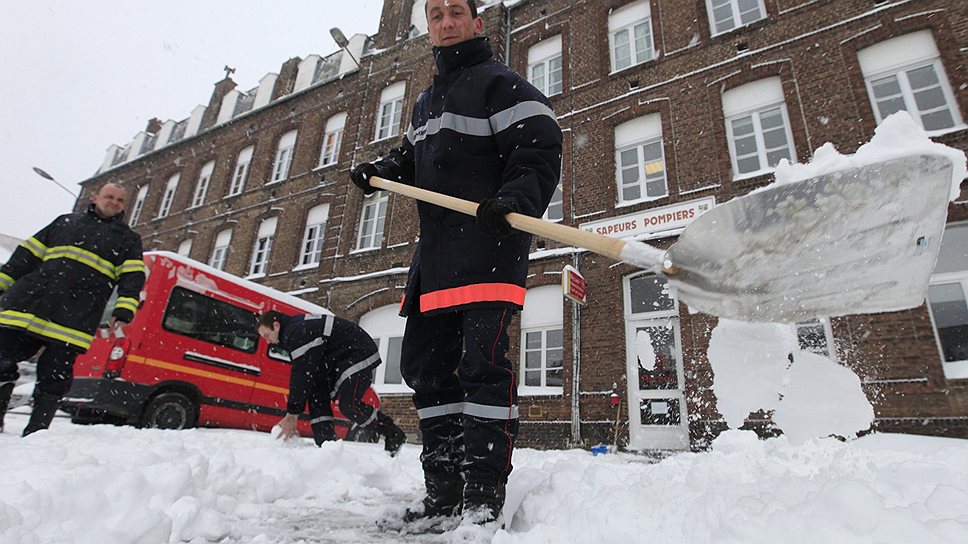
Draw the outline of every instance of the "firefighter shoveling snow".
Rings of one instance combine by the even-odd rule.
[[[872,140],[850,156],[841,155],[829,144],[820,147],[809,165],[779,165],[775,183],[713,208],[689,225],[665,256],[679,271],[669,278],[676,295],[693,310],[744,321],[785,322],[807,320],[815,317],[900,310],[922,305],[939,249],[949,201],[957,198],[961,181],[968,175],[964,152],[931,141],[904,111],[887,118],[877,129]]]

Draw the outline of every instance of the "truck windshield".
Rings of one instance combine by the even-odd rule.
[[[256,327],[258,317],[255,312],[181,287],[175,287],[172,291],[165,312],[163,326],[165,330],[203,341],[234,349],[247,353],[255,353],[258,339]]]

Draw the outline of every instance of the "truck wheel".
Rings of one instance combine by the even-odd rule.
[[[147,428],[170,429],[174,430],[191,428],[195,426],[197,415],[197,409],[191,400],[181,393],[171,392],[160,394],[152,399],[145,408],[141,421],[141,426]]]

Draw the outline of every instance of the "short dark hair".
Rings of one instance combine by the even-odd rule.
[[[278,311],[274,310],[268,310],[259,317],[258,324],[259,327],[273,328],[274,323],[284,324],[288,320],[289,316]]]
[[[476,0],[465,0],[468,6],[473,19],[478,17],[478,13],[476,4]],[[425,6],[425,16],[427,15]]]

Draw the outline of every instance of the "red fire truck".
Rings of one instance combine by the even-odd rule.
[[[181,429],[197,426],[241,428],[269,431],[285,413],[290,370],[289,354],[267,344],[255,331],[258,315],[270,309],[288,313],[330,313],[325,309],[300,299],[232,275],[171,252],[145,252],[147,278],[140,306],[133,321],[117,336],[111,335],[106,325],[115,302],[108,302],[103,326],[89,350],[75,361],[73,386],[62,402],[62,408],[71,413],[73,422],[118,421],[146,427]],[[333,404],[337,438],[372,441],[374,435],[352,427]],[[307,414],[302,414],[299,425],[302,435],[311,436]],[[379,397],[370,388],[363,400],[379,408]]]

